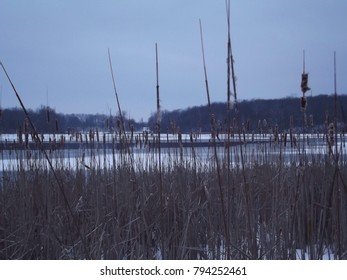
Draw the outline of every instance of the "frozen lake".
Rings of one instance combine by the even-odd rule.
[[[137,168],[147,168],[151,165],[159,165],[159,142],[156,135],[147,133],[127,134],[127,141],[116,133],[102,133],[94,134],[90,133],[72,135],[66,134],[50,134],[40,135],[43,146],[55,168],[105,168],[131,161],[135,163]],[[276,164],[280,163],[291,164],[324,162],[328,158],[334,159],[336,146],[329,145],[326,134],[305,134],[289,136],[279,136],[276,140],[273,134],[249,134],[235,135],[228,139],[227,135],[222,134],[215,138],[217,157],[220,163],[230,162],[233,167],[244,163],[247,167],[256,164]],[[209,165],[216,162],[214,142],[210,134],[187,134],[177,135],[161,134],[160,147],[160,155],[163,166],[172,163],[182,163],[187,165],[196,164],[200,166]],[[31,136],[21,138],[15,134],[1,134],[0,139],[0,170],[4,171],[8,170],[29,169],[34,167],[49,168],[44,155]],[[347,158],[346,140],[344,135],[338,135],[337,148],[340,164],[346,164]]]

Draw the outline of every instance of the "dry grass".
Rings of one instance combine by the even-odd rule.
[[[181,149],[169,149],[160,171],[155,148],[148,152],[148,147],[142,148],[142,157],[129,160],[128,153],[111,147],[104,147],[100,141],[99,145],[92,145],[78,152],[90,155],[90,160],[74,167],[68,163],[61,161],[58,155],[64,150],[55,150],[51,154],[56,173],[65,188],[65,194],[76,218],[72,220],[51,169],[44,165],[45,159],[35,155],[34,151],[22,153],[12,151],[12,157],[16,158],[18,170],[3,167],[0,196],[0,259],[160,259],[164,256],[169,259],[297,259],[299,250],[313,259],[322,259],[326,249],[331,250],[331,258],[347,259],[347,207],[346,194],[347,168],[345,162],[336,165],[329,155],[324,155],[320,158],[295,154],[308,160],[287,164],[279,152],[277,161],[270,157],[271,148],[263,149],[258,146],[252,156],[245,157],[244,169],[237,157],[238,147],[232,147],[232,169],[221,156],[218,175],[214,158],[204,161],[195,153],[198,148],[193,147],[189,156],[183,157]],[[161,206],[159,171],[166,192]],[[223,213],[220,192],[221,183],[227,213]],[[224,220],[227,220],[227,232],[224,227]],[[245,145],[243,151],[251,148]]]

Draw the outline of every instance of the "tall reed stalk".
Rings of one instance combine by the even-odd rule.
[[[228,252],[230,244],[228,228],[227,223],[227,213],[225,207],[225,200],[222,183],[222,178],[220,172],[220,165],[218,157],[217,146],[216,141],[216,137],[215,118],[211,106],[210,96],[208,80],[206,65],[205,56],[203,37],[203,33],[201,20],[199,20],[200,28],[200,33],[201,45],[203,65],[205,82],[205,86],[207,98],[210,117],[211,130],[213,145],[215,162],[216,164],[216,169],[218,181],[220,201],[221,201],[221,213],[223,218],[223,222],[225,237],[225,243]]]
[[[227,25],[227,108],[226,112],[227,116],[227,126],[226,130],[227,136],[226,148],[227,158],[227,202],[231,201],[231,205],[227,208],[227,219],[228,233],[230,233],[230,221],[234,220],[235,204],[234,195],[234,187],[231,186],[231,176],[230,172],[231,166],[231,148],[230,150],[231,142],[231,77],[232,53],[231,41],[230,18],[230,1],[225,0],[226,5]],[[228,258],[229,256],[229,249],[228,251]]]
[[[165,249],[166,251],[165,241],[166,233],[165,235],[164,220],[164,202],[163,204],[164,194],[162,176],[162,170],[161,147],[161,121],[160,102],[159,79],[159,67],[158,50],[157,43],[155,44],[156,66],[156,101],[157,115],[156,124],[157,138],[158,152],[159,184],[160,199],[161,217],[161,234],[162,246],[161,251],[162,257],[164,260],[166,256]]]
[[[131,152],[128,137],[126,132],[125,123],[122,110],[121,109],[120,102],[116,86],[114,74],[111,57],[110,51],[108,48],[108,56],[110,69],[114,93],[116,98],[117,107],[119,114],[120,117],[121,133],[123,133],[125,144],[125,148],[130,159],[131,167],[133,171],[134,181],[136,184],[136,178],[134,168],[134,164],[133,155]],[[121,139],[121,135],[120,133],[120,137]]]
[[[227,61],[227,127],[228,125],[227,131],[228,135],[227,142],[227,161],[228,171],[230,168],[230,140],[231,136],[230,131],[231,121],[231,117],[230,113],[231,109],[231,82],[233,89],[234,104],[233,108],[235,112],[236,118],[236,127],[234,127],[238,133],[240,143],[247,141],[241,141],[241,133],[245,134],[245,131],[241,131],[241,124],[239,118],[236,81],[234,62],[231,40],[230,15],[230,0],[226,0],[227,22],[227,56],[228,54]],[[252,258],[257,258],[258,255],[256,243],[256,237],[255,222],[252,217],[251,208],[251,199],[250,195],[249,184],[246,178],[245,173],[245,168],[243,146],[242,144],[240,146],[240,154],[242,170],[243,178],[243,184],[245,191],[245,195],[246,203],[247,207],[246,216],[248,223],[249,242],[253,245],[249,248],[251,248],[251,252]],[[228,183],[230,179],[228,174]],[[233,200],[232,204],[234,205],[235,201]],[[227,192],[229,193],[229,187]],[[229,195],[228,196],[228,202],[229,200]]]
[[[336,221],[336,225],[337,251],[337,256],[341,256],[343,251],[342,238],[342,226],[343,224],[341,218],[341,192],[340,179],[339,172],[340,174],[339,162],[338,139],[338,129],[337,114],[338,116],[337,107],[337,83],[336,60],[336,52],[334,52],[334,109],[334,145],[335,149],[334,158],[335,165],[334,180],[335,184],[333,184],[334,192],[334,201],[336,204],[337,211],[336,216],[337,217]]]
[[[72,210],[70,203],[66,194],[63,183],[58,176],[48,154],[43,145],[42,141],[28,112],[14,85],[2,62],[0,60],[0,64],[6,76],[21,107],[28,121],[33,132],[33,136],[35,141],[39,144],[39,148],[44,155],[47,161],[51,171],[53,173],[55,181],[56,181],[62,195],[65,203],[65,207],[66,207],[70,216],[67,216],[72,219],[73,225],[78,233],[83,245],[84,250],[85,258],[89,258],[89,250],[86,244],[84,236],[81,233],[80,227],[77,223],[77,219]]]

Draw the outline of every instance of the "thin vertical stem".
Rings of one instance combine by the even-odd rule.
[[[226,149],[227,157],[227,186],[228,184],[227,193],[227,203],[229,203],[230,199],[231,177],[230,171],[231,165],[231,153],[230,155],[231,149],[230,150],[231,142],[231,41],[230,18],[230,0],[226,0],[225,3],[226,3],[227,23],[227,33],[228,31],[227,38],[227,129],[226,127],[227,137]],[[228,232],[230,232],[229,225],[230,218],[228,213],[234,213],[234,195],[232,195],[233,201],[231,202],[232,206],[227,208],[227,220]],[[230,258],[230,251],[228,247],[227,250],[228,258]]]
[[[305,83],[305,85],[302,89],[303,96],[302,97],[302,102],[305,102],[301,104],[302,116],[302,154],[305,155],[305,142],[306,124],[306,106],[306,100],[305,93],[307,89],[306,88],[307,85]],[[303,49],[303,70],[302,75],[305,75],[306,73],[306,60],[305,49]],[[300,153],[300,148],[299,150],[299,155]],[[300,141],[300,136],[299,139]]]
[[[83,245],[85,256],[86,258],[90,259],[90,253],[86,243],[85,237],[86,236],[82,235],[80,226],[78,224],[77,218],[74,214],[65,191],[64,185],[62,181],[58,176],[57,172],[56,172],[52,162],[48,155],[48,154],[43,145],[43,143],[31,118],[26,108],[15,87],[9,75],[6,70],[4,65],[0,61],[0,66],[1,66],[5,74],[20,105],[26,117],[33,132],[34,139],[39,145],[40,150],[44,155],[48,163],[50,169],[56,181],[64,200],[65,206],[67,209],[67,211],[70,215],[76,230],[80,238]],[[69,215],[66,216],[69,217]]]
[[[227,141],[227,162],[228,172],[230,168],[230,152],[231,130],[230,132],[231,126],[231,118],[230,114],[231,108],[231,78],[230,80],[231,72],[231,45],[230,24],[230,0],[226,1],[227,21],[228,32],[227,47],[227,132],[228,136]]]
[[[305,73],[305,49],[303,49],[303,73]]]
[[[162,170],[161,157],[161,131],[160,127],[161,123],[160,110],[160,101],[159,80],[159,69],[158,48],[157,43],[155,44],[156,60],[156,88],[157,110],[157,119],[156,126],[157,132],[158,144],[159,176],[160,200],[161,218],[161,231],[162,249],[161,253],[162,255],[162,259],[165,259],[165,242],[164,238],[166,235],[164,232],[164,219],[163,215],[164,211],[163,194]]]
[[[111,55],[110,56],[110,51],[108,48],[108,53],[109,63],[111,74],[113,86],[113,89],[115,94],[117,105],[117,106],[119,113],[121,121],[121,124],[122,132],[124,132],[124,137],[125,135],[125,128],[123,115],[121,109],[120,103],[116,86],[115,81],[114,73],[113,69]]]
[[[221,176],[217,150],[217,146],[215,137],[216,133],[215,126],[215,120],[214,116],[212,112],[208,82],[207,72],[206,65],[204,48],[203,37],[202,25],[201,20],[199,20],[200,26],[200,34],[202,53],[203,64],[205,80],[206,91],[207,95],[210,118],[212,134],[212,138],[216,165],[218,181],[222,212],[225,235],[226,248],[228,249],[230,244],[229,240],[229,236],[227,224],[227,218],[226,214],[224,196],[222,186],[222,180]]]
[[[134,178],[133,177],[135,185],[137,184],[136,179],[134,164],[133,155],[130,150],[130,146],[128,142],[128,138],[126,134],[125,123],[123,115],[121,108],[117,90],[115,80],[114,74],[111,57],[109,48],[108,51],[109,64],[111,73],[113,88],[115,95],[120,118],[121,120],[121,132],[123,133],[126,147],[126,150],[129,156],[131,165],[132,171]]]
[[[334,118],[335,136],[335,159],[337,163],[338,161],[338,151],[337,134],[338,136],[337,129],[337,79],[336,62],[336,52],[334,52]]]
[[[339,178],[338,173],[340,172],[339,169],[339,159],[338,146],[337,139],[338,141],[337,120],[337,114],[338,116],[337,109],[337,81],[336,60],[336,52],[334,52],[334,120],[335,136],[334,134],[335,142],[335,172],[334,176],[336,176],[336,181],[335,179],[336,185],[336,213],[337,219],[336,223],[337,231],[337,255],[340,260],[342,255],[341,240],[341,207],[340,209],[341,203],[341,192],[339,184]]]

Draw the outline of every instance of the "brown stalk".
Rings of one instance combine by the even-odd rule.
[[[60,190],[61,194],[62,193],[66,208],[71,217],[76,230],[82,242],[84,249],[86,258],[90,259],[89,251],[84,237],[81,233],[80,228],[77,224],[77,219],[73,212],[65,191],[63,183],[59,178],[54,168],[51,160],[48,155],[47,151],[45,149],[33,122],[32,121],[30,116],[14,85],[5,68],[1,61],[0,64],[10,84],[17,99],[18,100],[23,111],[33,131],[33,135],[36,142],[39,143],[39,147],[41,151],[44,155],[47,161]]]
[[[212,139],[213,143],[214,155],[216,165],[218,182],[219,190],[219,194],[221,202],[222,213],[224,229],[227,251],[230,249],[228,249],[230,244],[228,228],[227,223],[227,217],[225,207],[224,195],[222,185],[222,181],[220,168],[218,156],[217,147],[215,136],[216,135],[215,120],[214,116],[212,112],[209,89],[207,73],[205,57],[203,38],[203,33],[201,20],[199,20],[200,26],[200,34],[202,53],[203,66],[204,70],[205,83],[205,87],[207,96],[209,112],[210,116],[210,121],[212,133]]]

